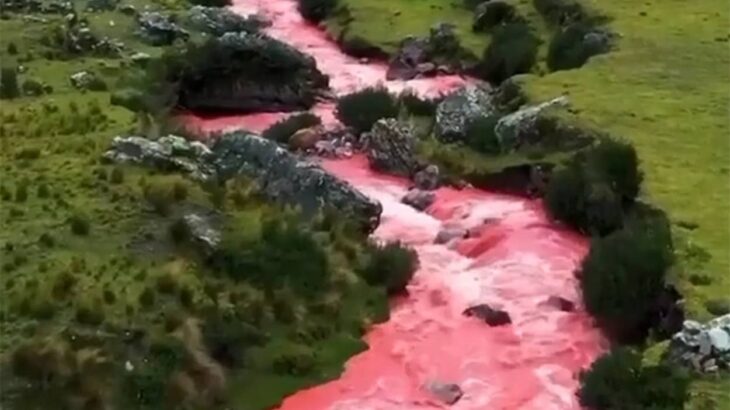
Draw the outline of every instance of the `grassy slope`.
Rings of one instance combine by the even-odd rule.
[[[727,111],[730,88],[729,8],[724,0],[700,0],[688,7],[682,0],[666,0],[638,3],[628,0],[603,1],[591,0],[586,4],[612,18],[610,26],[621,35],[617,49],[610,54],[594,58],[583,68],[540,76],[525,76],[525,83],[533,100],[545,100],[561,94],[568,94],[580,117],[601,129],[631,140],[638,149],[646,177],[644,196],[669,212],[675,224],[674,232],[683,269],[677,281],[686,297],[689,314],[703,320],[709,316],[704,304],[710,299],[730,296],[730,164],[730,122]],[[424,34],[429,26],[438,21],[452,21],[463,31],[468,29],[472,16],[453,9],[460,2],[397,0],[344,0],[356,20],[350,24],[351,35],[359,35],[389,51],[404,34]],[[698,396],[690,404],[691,408],[730,408],[730,383],[701,383],[694,389]],[[545,40],[546,28],[531,8],[531,0],[520,0],[517,5]],[[480,48],[490,40],[469,34],[464,37],[464,44],[480,55]],[[688,281],[691,274],[707,275],[713,279],[709,286],[695,286]],[[387,30],[372,21],[387,21]],[[435,3],[443,5],[443,10],[430,7]]]
[[[124,109],[109,105],[109,92],[80,92],[69,85],[68,76],[83,69],[91,69],[103,75],[112,88],[130,62],[128,58],[135,50],[157,55],[162,49],[142,45],[133,34],[133,19],[115,11],[97,14],[86,14],[95,33],[122,40],[128,48],[124,59],[76,58],[65,61],[44,59],[38,39],[55,23],[24,22],[19,17],[0,21],[0,61],[9,67],[30,52],[33,58],[21,64],[27,69],[19,78],[19,83],[32,78],[54,87],[53,94],[40,97],[26,97],[0,101],[0,185],[12,195],[9,200],[0,200],[0,315],[0,364],[14,347],[38,333],[56,333],[66,328],[94,331],[97,327],[114,336],[112,343],[119,343],[118,330],[132,326],[154,333],[161,333],[165,316],[169,311],[181,309],[177,296],[157,292],[153,306],[143,307],[138,298],[145,288],[156,289],[158,276],[172,274],[178,286],[191,289],[196,308],[208,303],[204,283],[209,272],[200,268],[193,252],[177,252],[167,237],[167,229],[174,216],[163,217],[151,211],[143,199],[140,181],[170,186],[175,181],[188,187],[188,199],[175,207],[198,206],[213,208],[209,198],[196,184],[174,175],[160,175],[141,168],[124,167],[124,182],[113,184],[96,176],[101,169],[108,175],[114,166],[100,164],[99,159],[115,135],[125,134],[135,128],[134,116]],[[244,371],[231,373],[229,386],[233,392],[234,408],[266,409],[278,402],[283,395],[339,374],[344,359],[365,347],[356,335],[363,315],[376,309],[382,317],[386,307],[384,293],[357,280],[339,255],[333,260],[338,273],[349,277],[349,293],[337,321],[328,316],[326,324],[338,327],[327,339],[307,342],[317,355],[317,366],[312,373],[287,377],[272,370],[271,362],[276,355],[286,351],[278,345],[283,341],[300,342],[293,326],[267,322],[265,329],[271,336],[270,342],[249,353],[252,359]],[[275,211],[254,201],[242,209],[229,202],[226,210],[237,233],[256,235],[263,215]],[[88,306],[104,315],[100,327],[80,326],[74,316],[78,307]],[[74,214],[84,215],[90,222],[91,231],[87,237],[72,234],[66,221]],[[65,295],[53,296],[53,288],[61,272],[71,272],[77,282]],[[76,105],[83,118],[92,103],[104,114],[87,116],[94,129],[82,124],[84,119],[72,120],[71,105]],[[223,280],[222,300],[231,299],[247,285]],[[16,201],[15,190],[28,180],[27,200]],[[18,408],[47,408],[56,397],[47,393],[40,404]],[[40,245],[39,238],[44,234],[52,235],[56,243],[50,247]],[[302,320],[307,324],[320,324],[320,316],[313,313]],[[17,155],[37,150],[39,158],[19,159]],[[6,53],[10,41],[20,50],[16,57]],[[50,193],[48,197],[38,194],[39,186],[48,186]],[[138,0],[130,3],[141,9],[150,2]],[[104,300],[104,291],[113,292],[114,301]],[[61,16],[42,15],[52,21],[61,21]],[[279,389],[268,389],[266,383],[276,385]]]

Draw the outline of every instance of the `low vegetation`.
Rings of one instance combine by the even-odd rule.
[[[337,102],[336,113],[337,118],[345,125],[353,128],[358,134],[369,131],[378,120],[384,118],[394,118],[398,116],[399,112],[399,108],[398,99],[382,87],[369,87],[351,94],[340,97]]]

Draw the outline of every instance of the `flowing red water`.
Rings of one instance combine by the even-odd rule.
[[[383,240],[400,240],[412,246],[418,253],[420,266],[408,288],[408,295],[392,301],[390,321],[374,326],[365,337],[370,349],[350,359],[339,379],[296,393],[283,401],[280,410],[417,410],[449,407],[458,410],[551,410],[580,408],[575,398],[578,372],[590,364],[603,349],[603,338],[582,309],[566,313],[544,303],[552,295],[579,302],[573,270],[588,249],[586,239],[551,224],[543,212],[541,203],[472,189],[441,188],[433,205],[423,213],[399,202],[408,189],[408,181],[371,172],[365,158],[358,156],[351,159],[323,161],[324,168],[383,204],[383,217],[374,237]],[[381,82],[395,92],[409,86],[421,94],[439,94],[471,81],[457,76],[392,82],[384,81],[386,68],[383,64],[361,62],[343,54],[324,33],[303,21],[296,9],[296,0],[234,0],[234,10],[243,14],[261,13],[273,22],[267,33],[313,56],[321,70],[330,76],[332,89],[338,95]],[[189,123],[207,132],[238,128],[260,131],[286,114],[258,114],[232,117],[208,118],[188,117]],[[481,302],[508,311],[513,323],[496,328],[462,314],[463,310]],[[439,400],[425,387],[435,382],[459,384],[464,396],[450,407]],[[448,245],[433,243],[440,229],[456,226],[469,229],[471,236]],[[321,104],[313,110],[324,117],[325,123],[334,122],[331,105]]]

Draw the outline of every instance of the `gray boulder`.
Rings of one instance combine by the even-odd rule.
[[[185,39],[189,37],[189,33],[172,21],[170,16],[162,14],[158,12],[143,12],[137,16],[138,29],[137,32],[143,41],[155,46],[171,45],[178,38]]]
[[[439,169],[437,165],[428,165],[428,166],[415,174],[413,178],[414,183],[416,188],[424,190],[433,190],[439,187],[440,181],[440,173]]]
[[[411,127],[392,118],[377,120],[370,132],[364,136],[367,157],[371,167],[379,171],[402,176],[409,177],[418,169],[418,162],[415,155],[415,140]]]
[[[479,4],[476,8],[474,13],[473,30],[476,31],[486,31],[502,23],[512,21],[517,14],[515,7],[510,2],[503,0],[492,0]]]
[[[430,61],[430,44],[428,39],[421,38],[413,36],[409,36],[401,41],[397,52],[389,63],[388,69],[386,75],[386,80],[394,80],[398,79],[407,80],[414,78],[419,74],[419,66]]]
[[[269,198],[280,203],[296,206],[306,215],[313,215],[324,207],[337,210],[358,223],[364,231],[371,232],[378,226],[382,209],[380,204],[369,199],[347,183],[336,178],[315,164],[300,160],[288,151],[280,147],[276,143],[243,131],[222,135],[212,147],[213,157],[211,164],[215,169],[219,179],[224,180],[241,174],[255,180],[262,191]]]
[[[667,355],[670,360],[685,366],[698,372],[711,373],[730,370],[730,314],[713,319],[704,324],[688,320],[684,322],[682,329],[672,337]]]
[[[80,90],[97,90],[101,88],[105,87],[105,83],[93,72],[84,70],[73,74],[68,78],[72,86]]]
[[[468,237],[468,230],[460,227],[447,227],[440,230],[437,235],[434,241],[435,244],[447,244],[457,239],[462,239]]]
[[[495,132],[502,151],[506,152],[515,148],[528,140],[534,140],[538,137],[536,127],[537,121],[541,113],[546,110],[553,107],[566,107],[569,103],[567,97],[562,96],[537,105],[525,107],[515,112],[500,118],[495,127]]]
[[[442,402],[449,405],[452,405],[459,401],[463,395],[463,392],[457,384],[451,383],[446,383],[437,381],[433,381],[426,384],[426,389]]]
[[[212,255],[218,248],[222,240],[222,235],[220,231],[216,226],[213,215],[200,213],[192,213],[185,215],[182,219],[184,224],[190,234],[190,237],[193,242],[201,251],[205,255]]]
[[[402,203],[409,205],[418,210],[422,211],[426,209],[434,202],[435,198],[435,194],[433,192],[418,190],[420,189],[411,189],[401,200]]]
[[[189,142],[181,137],[170,135],[154,141],[143,137],[135,136],[123,137],[119,136],[114,138],[110,149],[104,153],[103,158],[107,161],[117,163],[131,163],[145,166],[163,171],[181,171],[189,174],[193,177],[200,180],[207,180],[214,178],[213,171],[202,162],[210,158],[211,153],[207,146],[199,142]]]
[[[469,85],[460,89],[449,95],[437,106],[436,115],[435,131],[437,138],[443,142],[451,142],[462,141],[466,134],[466,129],[469,122],[478,118],[491,116],[496,114],[496,108],[488,91],[480,86]]]
[[[255,15],[243,16],[234,12],[227,8],[214,7],[194,6],[188,11],[188,21],[190,25],[197,30],[217,36],[221,36],[226,33],[231,32],[243,32],[254,33],[266,26],[266,22],[261,18]]]
[[[253,34],[245,32],[228,32],[207,46],[213,50],[212,55],[228,55],[230,60],[223,64],[213,64],[202,67],[181,79],[180,104],[192,110],[234,110],[240,112],[302,111],[311,107],[323,93],[328,84],[328,78],[318,70],[315,60],[309,56],[286,44],[260,33]]]

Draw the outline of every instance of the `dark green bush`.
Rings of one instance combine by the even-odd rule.
[[[474,120],[467,124],[465,140],[468,146],[479,152],[490,154],[498,154],[500,151],[500,144],[495,132],[495,128],[499,118],[495,116],[490,116],[488,117],[481,117]]]
[[[24,95],[31,96],[39,96],[44,94],[44,87],[42,83],[36,80],[32,79],[28,79],[23,82],[22,89]]]
[[[334,11],[337,6],[338,0],[298,0],[298,8],[303,17],[309,21],[317,23],[325,19]]]
[[[586,12],[582,5],[576,0],[532,0],[536,9],[542,16],[548,24],[555,26],[566,26],[572,23],[586,20],[588,17]]]
[[[574,23],[555,33],[550,43],[547,58],[547,64],[550,69],[554,71],[571,69],[583,66],[588,60],[591,57],[608,51],[608,41],[600,37],[605,35],[590,25],[585,23]],[[596,41],[587,41],[587,35],[591,35],[596,36]]]
[[[358,134],[369,131],[378,120],[384,118],[397,118],[399,111],[397,98],[392,95],[383,87],[369,87],[362,90],[343,96],[337,101],[336,116],[345,125],[353,128]]]
[[[472,26],[472,29],[477,32],[482,32],[487,31],[501,24],[517,21],[520,18],[515,8],[510,2],[495,0],[486,2],[483,12],[479,15],[476,16]]]
[[[369,283],[372,285],[384,286],[389,294],[396,294],[405,291],[406,286],[414,274],[418,267],[418,259],[415,251],[403,245],[399,242],[391,242],[384,245],[372,244],[368,246],[364,262],[359,270],[360,275]]]
[[[188,226],[182,218],[177,218],[169,227],[169,233],[170,237],[174,243],[179,244],[186,242],[190,237],[190,231]]]
[[[436,108],[439,101],[436,99],[423,98],[419,96],[414,92],[409,90],[400,94],[399,99],[401,104],[409,114],[417,116],[428,116],[430,117],[435,115]]]
[[[52,248],[55,244],[55,240],[51,234],[47,233],[43,233],[39,238],[39,243],[48,248]]]
[[[75,318],[79,323],[91,326],[97,326],[104,322],[104,312],[101,303],[96,303],[91,304],[84,304],[77,306],[75,314]]]
[[[271,290],[287,285],[298,294],[309,294],[321,292],[331,274],[331,268],[327,252],[309,229],[294,218],[280,218],[263,221],[261,238],[255,241],[230,238],[226,240],[221,248],[212,256],[211,261],[214,268],[236,279],[246,280],[255,285]]]
[[[635,149],[629,144],[611,139],[606,139],[586,152],[579,158],[573,160],[565,167],[555,172],[549,182],[545,198],[546,205],[552,216],[584,232],[600,235],[604,235],[622,226],[626,207],[634,202],[639,191],[642,178]]]
[[[17,55],[18,53],[17,45],[13,42],[9,42],[7,46],[7,51],[9,55]]]
[[[15,201],[18,202],[25,202],[28,198],[28,182],[26,181],[20,181],[16,186],[15,197]]]
[[[231,0],[189,0],[189,2],[195,5],[198,5],[208,7],[224,7],[228,6],[232,4]]]
[[[75,214],[69,218],[69,224],[72,234],[80,236],[85,236],[89,234],[90,230],[90,223],[88,219],[84,215],[80,214]]]
[[[249,348],[263,344],[268,340],[268,336],[256,327],[231,314],[222,314],[219,312],[214,312],[206,317],[203,324],[202,331],[204,342],[210,352],[212,357],[222,364],[230,368],[240,367],[245,364],[245,353]]]
[[[667,364],[662,364],[655,366],[643,366],[641,355],[631,350],[624,348],[618,348],[601,357],[592,364],[590,369],[580,376],[581,386],[578,393],[580,403],[588,408],[596,410],[683,410],[685,402],[688,398],[688,377],[679,369]]]
[[[17,72],[14,67],[2,67],[0,70],[0,99],[10,99],[15,98],[20,96],[20,92],[18,84]]]
[[[166,184],[157,183],[145,186],[143,192],[144,197],[148,204],[152,207],[153,211],[162,216],[166,216],[170,213],[173,203],[172,192]]]
[[[50,189],[47,184],[44,183],[38,186],[37,194],[38,198],[48,198],[50,195]]]
[[[665,286],[665,274],[673,262],[673,251],[670,236],[667,229],[655,221],[634,223],[605,237],[592,239],[589,253],[582,262],[579,279],[584,301],[587,309],[610,335],[619,340],[633,341],[644,337],[651,324],[651,314],[658,296],[662,293]]]
[[[281,375],[302,376],[307,374],[314,369],[316,362],[315,354],[311,349],[303,345],[293,345],[285,347],[274,359],[272,365],[274,372]]]
[[[536,61],[538,48],[540,41],[533,32],[529,25],[523,22],[516,22],[500,26],[495,30],[490,43],[485,51],[481,62],[476,72],[479,76],[493,83],[498,84],[514,75],[530,72]]]
[[[302,113],[290,116],[275,123],[262,133],[262,137],[275,141],[281,144],[288,144],[291,137],[293,135],[299,130],[319,125],[321,124],[321,119],[316,115],[309,113]]]
[[[184,201],[188,196],[188,188],[183,182],[177,181],[173,184],[172,191],[172,195],[174,200],[179,202],[180,201]]]
[[[150,288],[145,288],[141,294],[140,293],[139,300],[140,304],[144,307],[151,307],[155,302],[155,291]]]
[[[116,167],[115,166],[110,173],[110,183],[115,184],[120,184],[124,182],[124,171],[120,168]]]

